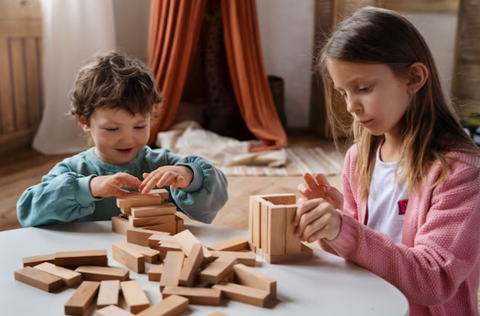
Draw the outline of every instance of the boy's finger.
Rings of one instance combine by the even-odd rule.
[[[179,175],[174,181],[171,186],[172,189],[177,189],[184,181],[185,180],[183,176]]]
[[[140,185],[142,194],[147,194],[155,187],[157,182],[158,182],[159,177],[161,177],[161,174],[154,174],[156,175],[152,175],[143,181],[142,185],[141,186]]]
[[[137,178],[131,175],[123,173],[119,174],[117,174],[116,179],[116,180],[121,182],[122,186],[125,187],[137,189],[141,184],[142,182]]]
[[[170,186],[173,184],[178,174],[170,171],[167,171],[162,177],[156,184],[158,188],[165,186],[165,185]]]

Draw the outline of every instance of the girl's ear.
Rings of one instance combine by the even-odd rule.
[[[409,80],[408,83],[407,92],[412,95],[413,94],[417,93],[424,85],[427,79],[428,79],[429,73],[427,68],[424,64],[419,62],[415,62],[415,63],[411,65],[408,71],[408,75]]]
[[[84,116],[81,116],[77,114],[75,114],[75,118],[86,134],[90,132],[90,127],[87,121]]]

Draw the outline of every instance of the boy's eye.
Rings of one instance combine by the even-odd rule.
[[[135,126],[135,129],[143,129],[147,126],[146,125],[144,126]]]
[[[105,129],[109,132],[113,132],[118,130],[118,128],[107,128]]]
[[[371,87],[366,87],[364,88],[360,88],[359,91],[362,92],[367,92],[370,88]]]

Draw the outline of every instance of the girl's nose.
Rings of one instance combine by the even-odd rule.
[[[358,99],[353,97],[345,100],[347,105],[347,111],[352,114],[357,112],[361,109],[361,105]]]

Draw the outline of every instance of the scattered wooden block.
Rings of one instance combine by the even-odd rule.
[[[164,264],[164,270],[161,276],[160,283],[160,287],[161,291],[165,286],[177,286],[179,283],[179,279],[180,275],[184,262],[185,257],[183,252],[168,252],[165,259]]]
[[[120,216],[115,216],[111,218],[112,224],[112,231],[119,234],[126,236],[127,230],[132,228],[134,227],[130,225],[128,219],[125,218]]]
[[[214,312],[208,315],[209,316],[230,316],[230,315],[219,312]]]
[[[247,266],[255,266],[256,264],[256,255],[254,252],[250,252],[224,251],[211,251],[213,258],[217,258],[221,256],[232,256],[236,257],[238,262]]]
[[[221,251],[240,251],[248,248],[248,238],[244,237],[237,237],[232,239],[224,241],[208,247],[210,250]]]
[[[305,260],[311,258],[313,255],[313,250],[310,248],[302,244],[301,246],[302,252],[299,254],[292,254],[276,255],[272,255],[267,253],[263,253],[262,257],[268,262],[272,264],[291,261]]]
[[[136,272],[137,273],[143,273],[145,268],[145,256],[139,252],[125,245],[127,243],[116,243],[112,245],[112,251],[113,259],[119,263]]]
[[[129,281],[121,282],[121,287],[123,295],[128,306],[129,311],[133,314],[137,314],[142,311],[150,307],[150,303],[147,297],[140,284],[135,280]]]
[[[160,261],[162,261],[165,259],[168,252],[174,252],[172,251],[184,253],[183,252],[183,251],[178,244],[167,243],[163,243],[163,241],[159,246],[158,251],[159,249],[160,255]]]
[[[134,315],[125,310],[116,306],[112,305],[111,305],[97,311],[97,316],[131,316]]]
[[[182,269],[179,278],[179,284],[185,286],[192,287],[194,283],[198,271],[203,261],[203,248],[201,243],[197,243],[192,246],[191,251],[188,256]]]
[[[115,280],[124,281],[129,280],[129,270],[120,268],[112,267],[83,266],[79,266],[75,271],[81,274],[83,280],[94,281],[100,281]]]
[[[148,246],[153,249],[157,249],[158,251],[159,244],[160,242],[165,241],[171,241],[176,243],[176,242],[173,236],[161,234],[152,234],[148,239]]]
[[[278,193],[276,194],[271,194],[260,196],[266,201],[268,201],[275,205],[288,205],[295,204],[297,203],[296,194],[292,193]]]
[[[267,252],[269,252],[268,246],[269,244],[269,213],[268,208],[270,207],[274,207],[274,205],[270,202],[266,201],[262,201],[260,208],[261,223],[260,221],[261,227],[260,248]]]
[[[120,210],[124,217],[125,216],[127,217],[131,215],[131,208],[129,207],[123,207],[125,208],[120,208]]]
[[[189,302],[187,298],[175,295],[171,295],[160,302],[152,306],[138,314],[138,316],[175,316],[179,314],[188,308]]]
[[[200,281],[203,282],[214,284],[218,283],[222,280],[233,270],[233,266],[238,263],[236,257],[232,256],[220,256],[214,261],[208,265],[205,269],[200,272]]]
[[[286,253],[286,239],[285,239],[287,223],[286,222],[286,207],[282,205],[277,205],[273,206],[269,205],[267,207],[268,225],[267,235],[268,233],[267,242],[267,247],[266,253],[273,255],[282,255]]]
[[[223,295],[229,299],[235,301],[252,305],[260,307],[264,307],[268,299],[269,293],[266,291],[237,284],[233,283],[229,283],[225,284],[217,284],[213,286],[213,289],[221,290]]]
[[[27,267],[28,266],[33,267],[42,263],[46,262],[54,264],[55,256],[55,254],[45,254],[47,255],[43,255],[27,257],[22,258],[23,267]]]
[[[172,295],[177,295],[182,296],[188,299],[190,304],[207,305],[213,305],[218,306],[220,303],[221,291],[217,289],[207,288],[194,288],[188,287],[170,286],[166,286],[162,292],[163,299]]]
[[[157,216],[140,218],[136,218],[132,216],[129,217],[129,222],[132,226],[137,228],[139,227],[152,226],[156,226],[161,225],[165,227],[171,226],[175,227],[175,215],[163,215],[161,216]],[[173,231],[176,231],[176,227],[175,230]]]
[[[196,237],[188,230],[185,230],[173,236],[181,248],[183,252],[187,255],[190,253],[192,248],[195,243],[200,243]],[[204,260],[208,261],[212,259],[212,255],[209,250],[204,247],[203,252]]]
[[[72,269],[76,269],[77,267],[85,265],[104,266],[108,266],[107,250],[90,250],[88,251],[80,251],[58,252],[55,255],[55,265],[64,267]]]
[[[233,267],[235,280],[239,284],[258,289],[265,291],[269,293],[269,299],[275,299],[277,291],[277,284],[276,280],[261,273],[253,269],[242,264],[237,264]]]
[[[296,215],[297,209],[297,205],[285,205],[286,215],[286,219],[285,240],[285,254],[300,254],[302,250],[302,245],[301,241],[295,234],[296,227],[293,225],[293,221]]]
[[[64,307],[66,315],[84,315],[87,310],[94,299],[98,291],[100,283],[98,282],[87,281],[83,281],[70,298],[67,302]]]
[[[101,281],[97,301],[97,308],[99,309],[107,306],[112,305],[118,306],[119,302],[120,281],[116,280],[109,280],[107,281]]]
[[[177,212],[177,207],[172,203],[163,203],[165,204],[152,205],[140,207],[132,207],[131,209],[131,213],[133,217],[138,218],[142,218],[167,215],[173,215]]]
[[[150,247],[146,247],[131,243],[126,243],[125,242],[124,247],[137,251],[145,256],[145,262],[150,263],[156,263],[160,261],[159,254],[160,254],[159,250],[151,249]]]
[[[82,282],[82,275],[79,273],[59,266],[55,266],[54,264],[47,262],[38,265],[33,268],[38,269],[56,276],[62,279],[64,284],[68,287],[74,287],[78,285]]]
[[[62,279],[56,276],[41,270],[37,269],[28,266],[14,272],[15,280],[26,284],[47,292],[52,292],[62,287],[63,283]]]
[[[148,272],[148,277],[149,281],[154,281],[159,282],[163,273],[164,267],[163,265],[154,265],[156,266],[152,266]]]
[[[261,197],[257,196],[251,196],[250,198],[251,206],[249,214],[249,226],[251,230],[251,234],[252,236],[250,241],[257,247],[261,247],[261,229],[262,225],[261,220],[262,219],[261,214],[261,209],[262,201]]]
[[[132,228],[127,230],[127,242],[137,244],[143,246],[148,246],[148,238],[153,235],[158,234],[169,235],[169,233],[162,232],[151,230],[135,228]]]
[[[176,233],[179,233],[185,230],[184,221],[185,220],[176,214],[175,216],[176,224]]]
[[[177,233],[176,232],[176,228],[174,220],[173,222],[168,222],[160,224],[158,224],[150,226],[145,226],[141,227],[142,229],[146,229],[164,233],[173,234]]]

